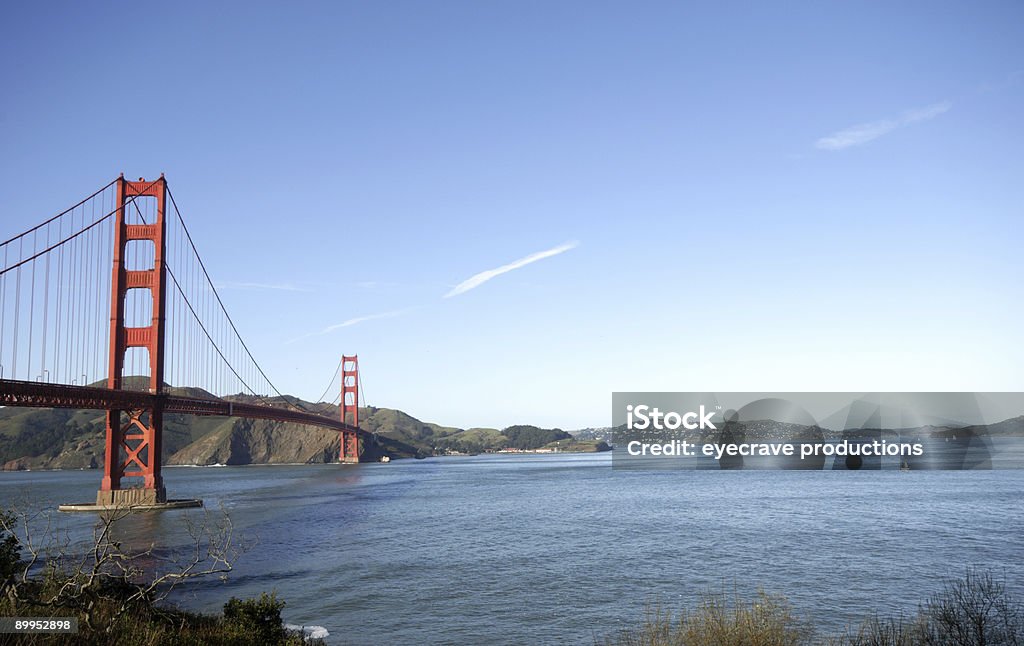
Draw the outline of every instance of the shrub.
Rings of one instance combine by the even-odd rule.
[[[1008,594],[1005,584],[997,579],[989,572],[969,569],[964,578],[946,583],[941,591],[924,603],[911,621],[904,621],[903,617],[885,619],[873,618],[860,625],[857,630],[840,638],[836,643],[851,646],[1024,646],[1024,626],[1021,603]]]
[[[968,570],[963,579],[946,583],[943,590],[929,600],[921,610],[921,618],[923,625],[923,643],[947,646],[1016,646],[1024,643],[1024,626],[1021,602],[1009,595],[1004,582],[995,579],[991,572],[982,572],[972,568]]]
[[[280,612],[285,605],[283,601],[278,600],[275,593],[268,594],[264,592],[259,598],[243,600],[233,597],[224,605],[224,617],[227,624],[245,637],[251,639],[252,643],[267,644],[276,644],[286,641],[288,633],[283,627]]]
[[[644,622],[639,629],[623,631],[615,638],[606,641],[607,646],[710,646],[726,644],[733,646],[797,646],[810,643],[810,630],[794,616],[788,602],[782,597],[767,594],[761,591],[753,602],[746,603],[736,597],[731,604],[723,594],[704,593],[695,611],[684,610],[674,620],[672,613],[659,607],[648,608]]]

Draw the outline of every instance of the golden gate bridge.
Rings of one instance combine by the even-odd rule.
[[[358,462],[366,436],[359,428],[359,357],[344,354],[325,395],[341,375],[337,419],[307,408],[280,392],[253,356],[232,320],[197,250],[166,179],[127,181],[122,175],[78,203],[26,231],[0,243],[0,406],[94,409],[106,411],[103,475],[94,508],[122,507],[153,508],[169,505],[161,470],[164,413],[229,416],[289,422],[333,429],[339,432],[339,463]]]

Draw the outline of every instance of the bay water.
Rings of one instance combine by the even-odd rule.
[[[251,544],[225,581],[213,578],[176,591],[173,602],[192,609],[219,613],[226,599],[274,591],[287,603],[282,613],[286,623],[307,627],[333,644],[589,643],[637,624],[650,603],[669,608],[693,607],[703,590],[750,598],[759,588],[786,596],[797,612],[824,632],[834,632],[873,613],[914,612],[918,603],[973,565],[994,571],[1017,595],[1024,595],[1024,471],[625,471],[612,469],[610,453],[598,454],[498,455],[401,460],[385,464],[166,468],[165,477],[170,498],[203,498],[206,509],[137,514],[118,523],[118,537],[131,545],[188,546],[184,520],[229,515],[236,535]],[[100,476],[97,471],[0,473],[0,504],[42,508],[94,499]],[[58,514],[57,519],[77,542],[88,540],[95,517],[88,514]]]

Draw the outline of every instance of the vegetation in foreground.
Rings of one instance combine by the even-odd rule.
[[[840,646],[1024,646],[1024,604],[1008,592],[1004,583],[988,571],[969,569],[963,579],[946,582],[943,590],[922,603],[914,617],[873,617],[837,636],[819,635],[811,624],[797,617],[785,598],[762,592],[751,602],[718,594],[705,593],[695,608],[674,613],[659,606],[650,607],[638,628],[625,630],[598,643],[607,646],[794,646],[815,645]]]
[[[189,526],[196,543],[187,557],[163,557],[154,550],[128,551],[115,537],[115,526],[128,512],[116,512],[103,516],[98,523],[92,544],[85,554],[72,554],[67,540],[48,528],[40,535],[29,531],[30,515],[0,512],[0,617],[77,618],[79,631],[74,634],[3,634],[3,643],[147,646],[166,644],[245,646],[253,644],[286,646],[323,643],[284,628],[280,613],[285,604],[272,593],[245,600],[230,598],[220,616],[188,612],[163,603],[174,586],[198,577],[225,576],[236,553],[229,524]],[[24,529],[20,536],[14,530],[19,523]]]

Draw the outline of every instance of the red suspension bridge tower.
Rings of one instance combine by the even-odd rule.
[[[341,399],[340,416],[342,424],[347,424],[351,412],[352,427],[359,428],[359,380],[358,355],[343,355],[341,370]],[[358,434],[355,430],[341,430],[341,436],[339,461],[343,463],[359,463],[360,445]]]
[[[107,411],[104,468],[96,505],[104,506],[166,503],[166,494],[161,473],[164,372],[164,336],[166,289],[165,245],[167,185],[163,175],[155,181],[126,181],[123,175],[116,180],[116,191],[110,324],[108,389],[122,391],[125,355],[129,348],[144,348],[149,354],[149,393],[154,395],[150,407]],[[152,300],[152,316],[149,326],[128,328],[125,323],[125,301],[130,289],[144,290]],[[156,221],[148,224],[126,224],[126,209],[138,197],[151,197],[156,199]],[[135,241],[153,244],[153,267],[129,270],[125,263],[127,244]],[[122,489],[123,477],[143,477],[143,488]]]

